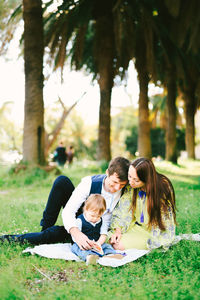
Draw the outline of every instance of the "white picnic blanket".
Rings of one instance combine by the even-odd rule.
[[[62,259],[67,260],[82,261],[76,255],[71,252],[71,244],[69,243],[58,243],[56,244],[43,244],[30,249],[30,247],[23,250],[23,253],[31,253],[32,255],[36,254],[47,258]],[[119,253],[124,253],[125,251],[126,255],[122,259],[112,258],[109,255],[99,258],[97,262],[98,263],[103,266],[118,267],[138,259],[139,258],[145,255],[151,251],[149,250],[128,249],[130,250],[122,251],[116,251]],[[176,236],[176,237],[173,243],[174,244],[178,243],[181,240],[187,240],[200,241],[200,233],[196,233],[198,234],[184,234]]]

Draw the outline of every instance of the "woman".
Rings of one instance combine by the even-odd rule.
[[[146,158],[138,158],[130,164],[128,175],[129,183],[125,191],[113,213],[111,224],[111,232],[114,232],[110,239],[111,245],[117,250],[123,250],[132,248],[141,249],[152,249],[162,246],[166,249],[169,247],[175,236],[176,213],[175,200],[175,193],[171,182],[167,177],[157,172],[152,161]]]

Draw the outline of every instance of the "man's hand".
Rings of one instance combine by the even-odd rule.
[[[118,227],[115,231],[115,233],[111,236],[110,241],[111,246],[112,244],[116,244],[119,243],[120,240],[122,235],[121,233],[121,229],[119,228]]]
[[[69,232],[70,232],[70,233],[77,244],[81,250],[87,250],[91,249],[93,245],[93,241],[92,241],[76,227],[72,227]]]

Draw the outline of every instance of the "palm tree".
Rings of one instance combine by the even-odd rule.
[[[118,72],[122,77],[125,71],[128,67],[128,63],[130,59],[128,55],[122,55],[115,45],[114,33],[117,27],[113,16],[117,14],[117,7],[114,0],[110,1],[92,1],[88,0],[78,1],[63,1],[54,13],[47,13],[47,8],[54,2],[51,0],[45,5],[44,14],[45,43],[51,50],[51,54],[55,59],[55,68],[59,67],[63,68],[66,57],[71,56],[71,65],[75,65],[76,69],[85,68],[94,74],[94,78],[97,78],[100,88],[101,101],[100,103],[99,126],[99,159],[110,160],[111,156],[110,145],[110,117],[111,95],[114,77]],[[70,52],[65,52],[69,44],[73,44]],[[27,160],[27,150],[25,156]],[[119,70],[121,66],[123,71]],[[20,7],[15,11],[20,10]],[[124,48],[119,50],[124,50]]]
[[[177,68],[179,87],[182,93],[185,104],[186,132],[185,140],[186,146],[186,150],[189,158],[195,159],[195,126],[194,119],[195,115],[198,105],[198,93],[197,93],[200,75],[199,64],[200,60],[199,51],[200,43],[198,35],[200,28],[200,15],[199,17],[200,2],[197,0],[193,0],[188,3],[188,1],[182,1],[180,4],[180,10],[179,17],[177,21],[178,27],[177,43],[180,50],[180,56],[179,63]]]
[[[139,85],[140,89],[139,98],[139,116],[138,137],[138,145],[139,155],[142,156],[150,158],[152,157],[152,154],[150,138],[150,126],[149,113],[148,102],[149,104],[148,94],[149,74],[147,70],[147,66],[145,62],[145,55],[146,57],[145,48],[145,44],[143,41],[141,36],[140,35],[140,40],[138,43],[139,48],[140,48],[136,53],[135,65],[138,73]]]
[[[156,57],[154,69],[157,71],[153,79],[155,83],[159,80],[163,85],[167,92],[166,103],[166,113],[167,117],[166,132],[166,141],[165,145],[166,151],[166,160],[177,163],[177,159],[178,153],[177,153],[176,130],[176,92],[177,86],[176,67],[175,63],[178,55],[178,51],[174,40],[173,33],[175,26],[176,20],[172,17],[170,13],[174,12],[174,10],[170,11],[167,6],[165,2],[156,1],[156,12],[154,20],[154,29],[156,37],[156,41],[154,50],[154,54]]]
[[[33,1],[29,0],[23,0],[24,37],[24,50],[25,72],[25,110],[24,125],[23,148],[23,160],[33,163],[43,164],[45,163],[44,146],[44,115],[43,92],[43,31],[42,8],[42,4],[41,0],[37,0]]]
[[[173,51],[171,55],[171,61],[173,61],[171,72],[173,78],[176,73],[176,79],[179,83],[179,86],[184,96],[185,102],[186,130],[186,148],[189,158],[195,158],[194,145],[195,147],[195,133],[194,118],[197,107],[197,98],[195,95],[199,77],[199,48],[200,44],[198,34],[200,27],[200,18],[199,14],[200,4],[198,0],[193,0],[189,2],[184,0],[179,2],[179,3],[175,1],[169,5],[169,2],[165,1],[166,9],[162,14],[163,18],[167,11],[169,12],[172,26],[168,26],[169,30],[169,34],[173,43]],[[175,92],[173,92],[174,96]]]
[[[191,55],[187,55],[184,60],[184,72],[180,78],[179,76],[179,86],[183,96],[184,102],[184,107],[186,123],[186,134],[185,139],[186,149],[188,157],[189,158],[195,159],[195,122],[194,124],[195,115],[198,105],[198,96],[196,93],[198,87],[200,75],[199,68],[198,70],[199,59],[194,59],[194,55],[190,56]]]
[[[187,34],[188,38],[188,47],[192,52],[198,43],[194,42],[200,22],[196,12],[194,31],[191,35],[192,26],[188,24],[198,7],[198,0],[192,0],[190,7],[187,1],[175,2],[169,6],[167,1],[163,2],[154,0],[141,2],[130,0],[122,1],[90,0],[74,1],[64,0],[54,13],[48,13],[44,11],[45,44],[51,49],[51,53],[55,58],[55,66],[63,68],[66,57],[71,57],[71,64],[78,69],[83,68],[93,73],[99,84],[101,97],[99,124],[99,159],[104,159],[109,160],[111,155],[110,150],[110,101],[113,82],[116,74],[121,70],[123,75],[131,58],[135,57],[136,66],[140,83],[139,118],[140,118],[139,125],[139,143],[140,155],[151,157],[150,141],[149,130],[150,130],[148,104],[148,83],[150,79],[154,79],[155,68],[155,45],[159,44],[163,49],[165,64],[167,64],[167,70],[165,78],[165,83],[168,87],[168,115],[173,118],[169,123],[169,132],[167,140],[167,147],[171,147],[174,141],[175,113],[175,103],[176,87],[173,70],[177,64],[177,56],[175,51],[171,52],[170,49],[176,45],[175,40],[180,48],[184,43],[184,39]],[[187,8],[189,7],[189,16],[186,23],[184,33],[180,30],[180,24],[184,24]],[[175,160],[176,147],[172,146],[173,151],[169,155],[169,159]],[[162,19],[165,15],[169,18],[175,18],[175,21]],[[48,6],[54,2],[51,0],[45,5]],[[167,27],[170,22],[170,28]],[[174,56],[173,61],[170,60]],[[171,136],[173,141],[170,141]]]
[[[115,43],[114,36],[114,27],[112,11],[112,6],[110,6],[109,9],[105,10],[105,7],[109,7],[108,6],[104,0],[99,7],[100,8],[96,7],[95,15],[96,19],[95,28],[95,36],[94,55],[96,64],[97,72],[99,75],[98,81],[100,90],[100,102],[99,119],[98,142],[98,159],[104,159],[108,161],[111,159],[110,135],[111,119],[110,113],[111,109],[111,94],[113,85],[113,81],[115,76],[114,65],[115,51],[114,47]]]
[[[118,39],[121,45],[125,44],[126,53],[128,54],[128,58],[134,59],[136,69],[138,73],[139,89],[140,89],[139,98],[139,108],[138,141],[138,145],[139,155],[142,156],[151,158],[152,154],[151,148],[150,133],[150,124],[148,102],[149,102],[148,95],[148,85],[150,80],[149,71],[149,66],[152,65],[152,60],[154,59],[152,51],[153,49],[152,14],[152,7],[148,3],[128,0],[121,2],[117,10],[122,11],[121,15],[122,22],[118,22],[118,31],[121,31],[124,38]],[[153,72],[153,69],[150,70]]]
[[[177,151],[176,130],[176,77],[174,73],[174,70],[170,67],[166,72],[166,85],[168,93],[167,94],[167,119],[166,142],[166,160],[170,161],[174,163],[177,163],[178,154]]]
[[[45,16],[45,44],[50,47],[52,56],[55,57],[55,68],[59,67],[63,68],[66,57],[71,57],[71,63],[77,70],[83,68],[93,73],[98,82],[100,89],[100,104],[99,119],[98,142],[98,159],[110,160],[111,156],[110,145],[110,127],[111,119],[110,115],[111,101],[111,94],[115,75],[119,72],[121,66],[123,70],[122,75],[127,67],[130,59],[129,55],[125,52],[126,59],[120,60],[115,38],[116,26],[114,16],[117,12],[117,8],[114,0],[106,1],[107,0],[98,1],[82,0],[84,1],[63,1],[62,5],[58,7],[55,13]],[[67,52],[66,47],[72,42],[71,50]]]

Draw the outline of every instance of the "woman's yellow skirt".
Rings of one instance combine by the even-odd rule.
[[[151,236],[150,231],[148,231],[145,227],[141,225],[141,226],[134,223],[132,223],[129,228],[127,232],[122,235],[121,241],[125,249],[131,249],[131,248],[147,250],[147,241]]]

